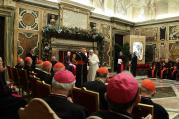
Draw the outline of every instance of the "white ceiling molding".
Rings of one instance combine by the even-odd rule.
[[[94,7],[85,5],[84,4],[80,4],[80,3],[68,0],[60,0],[59,4],[64,3],[78,7],[91,11],[94,10]]]

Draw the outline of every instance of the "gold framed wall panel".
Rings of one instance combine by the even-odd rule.
[[[60,22],[60,26],[73,27],[75,27],[83,29],[87,29],[91,28],[89,26],[89,21],[90,11],[89,9],[85,9],[81,7],[79,7],[75,5],[70,4],[62,2],[60,2],[59,5]]]
[[[15,27],[14,32],[15,30],[14,37],[14,48],[15,46],[14,55],[14,64],[16,64],[17,54],[18,41],[21,40],[22,40],[22,38],[19,34],[23,35],[22,34],[22,33],[29,34],[33,34],[37,36],[38,37],[35,37],[36,44],[39,48],[40,49],[41,49],[41,45],[38,45],[39,44],[41,44],[42,35],[42,31],[43,27],[47,25],[48,15],[48,14],[52,14],[59,15],[59,10],[57,9],[49,8],[36,5],[29,4],[27,3],[17,2],[16,5],[16,10],[15,25],[14,25]],[[19,14],[19,9],[21,9],[21,8],[25,10],[23,11],[27,11],[33,14],[33,13],[29,11],[34,11],[38,12],[38,20],[35,21],[38,21],[38,28],[37,30],[35,29],[17,28],[19,27],[19,22],[21,18],[22,20],[22,18]],[[28,38],[24,37],[23,36],[24,40],[28,40]],[[28,52],[29,48],[24,50],[28,50],[25,52]],[[39,52],[40,57],[41,56],[41,52]],[[38,50],[40,51],[42,50]]]
[[[172,22],[168,22],[164,23],[154,24],[145,25],[137,27],[134,27],[133,32],[133,34],[137,34],[139,35],[143,34],[141,33],[142,31],[148,33],[145,30],[147,29],[156,28],[158,29],[157,34],[157,40],[149,41],[151,42],[146,42],[146,44],[156,44],[156,51],[155,49],[156,57],[154,58],[158,59],[162,58],[166,59],[170,58],[173,59],[177,56],[171,53],[171,47],[172,45],[170,44],[176,44],[179,40],[176,39],[179,39],[178,37],[179,31],[179,24],[178,26],[179,22],[178,21],[174,21]],[[160,40],[160,30],[158,30],[162,27],[166,27],[166,35],[165,40]],[[177,30],[175,30],[171,29],[173,28]],[[177,35],[174,37],[172,36]],[[175,54],[177,54],[176,52]]]

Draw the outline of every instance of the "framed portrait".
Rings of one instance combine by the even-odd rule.
[[[133,42],[133,52],[137,52],[136,53],[138,60],[142,60],[143,58],[143,50],[144,52],[143,47],[143,43],[141,42]]]
[[[51,14],[49,13],[47,17],[47,24],[50,24],[50,20],[53,19],[55,19],[56,22],[58,22],[58,18],[59,16],[55,14]]]

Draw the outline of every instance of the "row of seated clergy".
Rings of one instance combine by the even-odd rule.
[[[173,62],[172,63],[171,61],[167,63],[163,62],[153,62],[151,67],[149,71],[149,75],[148,73],[149,77],[150,77],[154,78],[159,77],[162,79],[164,78],[171,79],[175,79],[177,71],[177,63]]]
[[[18,58],[18,62],[16,66],[15,67],[19,69],[23,69],[22,68],[27,70],[29,74],[29,72],[35,72],[36,76],[41,79],[43,79],[46,83],[51,84],[52,79],[55,72],[60,70],[64,70],[65,68],[64,64],[60,63],[61,62],[56,62],[53,67],[52,69],[52,63],[49,61],[47,61],[37,60],[35,66],[37,68],[33,69],[31,66],[32,62],[32,59],[30,57],[26,57],[25,60],[25,66],[23,66],[23,60],[22,58]],[[53,73],[52,71],[53,69]]]
[[[40,59],[36,65],[36,67],[34,71],[35,71],[37,77],[41,79],[44,79],[42,80],[46,82],[44,83],[51,84],[53,76],[51,73],[52,63],[48,61],[46,61],[42,62]]]
[[[26,109],[22,108],[19,111],[20,119],[29,119],[33,118],[34,119],[38,118],[49,119],[58,119],[58,118],[54,111],[50,108],[48,104],[41,99],[37,98],[35,98],[30,101],[30,103],[24,108]],[[74,103],[82,104],[83,105],[89,109],[89,111],[94,112],[99,111],[99,105],[98,100],[100,99],[96,98],[99,96],[98,93],[92,92],[87,90],[76,88],[74,88],[73,91],[72,96]],[[138,105],[136,109],[135,107],[135,115],[133,112],[133,117],[134,115],[135,119],[138,119],[138,117],[141,117],[141,113],[144,117],[145,116],[148,114],[152,114],[153,116],[153,107],[149,105],[139,104]],[[137,114],[136,110],[139,111]],[[85,103],[82,103],[83,102]]]
[[[69,79],[68,80],[72,78],[68,77],[68,74],[67,76],[68,72],[66,75],[64,72],[58,72],[63,74],[57,74],[57,77],[54,76],[54,80],[55,79],[57,78],[59,82],[59,79],[61,83],[64,83],[64,81],[68,81],[63,79],[65,78]],[[54,94],[50,95],[47,100],[49,101],[47,102],[51,102],[51,105],[54,106],[55,109],[55,105],[52,104],[56,103],[53,101],[56,101],[52,99],[58,99],[58,97],[61,97],[55,93],[56,91],[54,87],[52,91]],[[64,111],[60,114],[58,115],[62,116],[63,115],[64,116],[63,112],[65,111],[61,110]],[[76,111],[77,114],[79,110],[77,109],[76,109],[77,113]],[[69,73],[72,77],[74,77],[74,76]],[[73,85],[74,84],[73,81],[75,80],[72,80]],[[64,95],[64,92],[61,94]],[[53,88],[53,84],[52,82],[52,86]],[[56,87],[56,83],[54,86]],[[57,108],[56,111],[58,112]],[[64,88],[65,87],[61,88],[64,89]],[[70,110],[73,111],[73,109]],[[62,85],[57,85],[60,86]],[[57,92],[59,93],[58,90]],[[74,119],[74,114],[73,117]],[[66,99],[65,97],[64,99]],[[61,80],[62,79],[64,80]],[[49,99],[51,100],[48,100]],[[64,103],[64,100],[63,101]]]
[[[44,83],[51,84],[53,76],[54,76],[54,72],[55,74],[58,70],[59,71],[65,70],[65,67],[63,63],[59,62],[58,62],[55,64],[54,65],[52,71],[53,69],[53,73],[51,73],[52,64],[48,61],[41,62],[43,61],[39,60],[38,61],[36,65],[35,72],[37,77],[44,80],[46,82]]]
[[[35,67],[32,67],[32,61],[31,57],[26,57],[25,59],[25,63],[24,65],[24,60],[22,58],[18,58],[17,65],[15,67],[19,69],[25,69],[27,70],[29,74],[28,75],[32,72],[35,72],[37,77],[44,80],[46,83],[51,84],[52,78],[55,72],[57,72],[54,70],[61,71],[59,70],[64,70],[65,68],[64,64],[53,60],[51,62],[49,61],[36,60],[35,65]],[[73,68],[71,69],[67,69],[74,73],[75,75],[76,70],[75,65],[68,65]]]
[[[58,91],[54,91],[55,90],[57,89],[54,89],[53,87],[53,94],[52,92],[48,97],[44,98],[45,100],[56,113],[59,117],[62,117],[66,119],[66,118],[69,119],[73,118],[76,119],[77,117],[80,118],[80,114],[79,111],[80,109],[82,113],[83,111],[79,107],[78,109],[76,104],[73,104],[67,100],[67,98],[63,95],[61,91],[62,91],[62,88],[60,92],[58,89]],[[62,81],[63,78],[67,78],[68,77],[68,80],[72,78],[73,78],[74,81],[74,79],[73,75],[70,73],[72,72],[66,71],[68,72],[64,71],[61,72],[56,74],[58,77],[55,76],[55,80],[60,80],[60,84],[61,82],[61,80],[64,84],[64,81]],[[77,113],[74,116],[74,110],[72,109],[75,109],[76,108],[75,112]],[[64,74],[64,73],[66,72],[67,74],[69,75]],[[37,117],[40,116],[42,115],[37,115]],[[54,92],[58,92],[58,94],[56,93]],[[60,87],[57,88],[60,89]],[[91,106],[93,106],[92,103]],[[31,108],[28,106],[27,106],[27,107]],[[68,111],[68,112],[65,111],[69,110]],[[68,115],[68,116],[66,115],[67,113]],[[33,116],[32,114],[31,118]],[[86,116],[82,117],[85,118],[85,117]],[[55,86],[57,85],[56,83]],[[85,99],[80,99],[83,100]],[[77,106],[80,107],[82,106]],[[30,111],[31,112],[32,108]],[[72,76],[68,76],[70,75]],[[66,79],[65,81],[67,81]],[[29,119],[28,117],[27,119]],[[52,84],[53,86],[53,83]],[[65,106],[66,105],[68,106]],[[69,108],[71,109],[68,109]]]
[[[102,91],[98,88],[102,88],[100,87],[96,88],[100,90],[95,90],[94,83],[95,85],[95,81],[94,80],[92,84],[92,80],[89,86],[88,84],[89,87],[91,84],[92,88],[89,89],[92,89],[93,88],[93,91],[87,90],[83,88],[82,89],[78,88],[73,88],[72,93],[72,99],[74,103],[79,104],[87,108],[89,112],[90,113],[94,112],[99,111],[99,107],[100,105],[100,110],[108,110],[106,106],[106,108],[104,108],[104,104],[107,106],[107,103],[105,99],[104,98],[105,102],[105,103],[103,101],[103,103],[99,102],[99,93],[94,92],[94,90],[97,91]],[[49,95],[51,91],[49,90],[51,90],[50,86],[46,85],[48,84],[44,84],[40,81],[36,80],[35,81],[32,86],[36,88],[35,91],[33,88],[32,91],[32,95],[35,97],[41,97],[41,98]],[[150,110],[147,109],[147,113],[148,113],[148,110],[150,113]],[[149,106],[142,106],[143,107],[147,107]],[[97,84],[96,86],[101,86]],[[103,94],[103,99],[104,97],[104,92]],[[141,111],[141,105],[139,109],[140,109]],[[142,109],[142,110],[144,113],[143,108]],[[103,84],[105,83],[100,82]],[[35,76],[34,79],[36,79]],[[146,110],[145,108],[144,109]],[[145,112],[146,114],[146,111]]]
[[[71,98],[67,97],[69,93],[75,85],[75,81],[76,81],[75,77],[70,71],[64,70],[56,73],[52,81],[52,90],[50,94],[45,97],[41,95],[35,95],[38,96],[43,97],[45,98],[43,98],[56,113],[58,116],[64,119],[85,119],[89,114],[88,110],[85,107],[72,103]],[[35,83],[39,82],[36,78],[34,78],[37,82]],[[42,93],[47,94],[42,91]],[[33,90],[32,88],[32,92],[33,94]],[[40,91],[40,87],[39,90],[37,89],[39,91]]]
[[[51,80],[52,80],[52,78],[51,75],[48,75],[46,72],[44,72],[41,70],[41,72],[38,72],[38,73],[36,72],[36,73],[32,73],[32,72],[31,73],[27,71],[26,69],[17,69],[17,68],[12,68],[13,67],[7,66],[7,69],[8,69],[8,74],[9,74],[10,80],[13,83],[11,85],[9,85],[11,87],[11,85],[12,85],[13,88],[13,85],[17,86],[19,88],[19,93],[21,93],[23,95],[25,94],[23,93],[25,91],[27,94],[30,94],[31,91],[32,90],[32,86],[34,86],[35,85],[36,86],[36,83],[32,82],[33,80],[31,80],[32,78],[31,77],[33,77],[35,75],[39,76],[40,78],[36,78],[38,80],[44,81],[45,83],[47,83],[47,84],[51,84]],[[42,78],[42,79],[39,79]],[[22,90],[22,93],[21,93]]]

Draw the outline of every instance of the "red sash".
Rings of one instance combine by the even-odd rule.
[[[163,79],[163,75],[164,71],[168,70],[167,69],[165,66],[161,71],[160,78]]]
[[[172,72],[171,77],[173,77],[175,72],[177,71],[176,67],[175,66]]]

